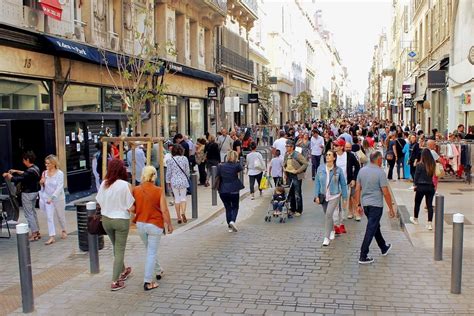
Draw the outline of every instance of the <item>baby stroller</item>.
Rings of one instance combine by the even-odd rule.
[[[274,200],[272,199],[269,206],[265,219],[266,222],[271,222],[273,217],[275,217],[275,220],[279,221],[281,223],[286,223],[286,220],[291,217],[289,213],[290,205],[289,195],[287,195],[283,205],[281,213],[280,212],[277,216],[274,212],[273,205]],[[291,190],[292,183],[291,182],[288,192]]]

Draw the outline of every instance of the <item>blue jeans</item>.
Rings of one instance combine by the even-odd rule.
[[[163,229],[153,224],[141,222],[137,222],[137,229],[138,233],[144,244],[147,249],[145,268],[144,283],[150,283],[154,280],[155,276],[161,272],[161,267],[159,263],[158,256],[158,250],[161,237]]]
[[[319,169],[321,159],[321,155],[313,155],[311,156],[312,170],[312,178],[314,179],[317,172],[318,167]]]
[[[240,196],[239,193],[219,193],[220,197],[224,205],[226,212],[226,220],[228,225],[231,222],[236,222],[236,220],[238,213]]]
[[[298,180],[298,179],[297,175],[292,174],[288,174],[288,182],[290,183],[291,187],[289,193],[290,205],[291,211],[296,212],[301,214],[303,211],[303,204],[301,187],[302,185],[302,180]]]
[[[285,201],[274,201],[272,202],[273,206],[273,210],[275,211],[277,210],[281,212],[285,203]]]
[[[365,234],[361,248],[360,259],[364,259],[367,258],[369,252],[369,248],[373,238],[375,237],[377,243],[382,252],[387,251],[387,246],[381,232],[380,227],[380,220],[382,216],[383,212],[383,207],[369,206],[364,206],[364,212],[367,217],[368,221]]]

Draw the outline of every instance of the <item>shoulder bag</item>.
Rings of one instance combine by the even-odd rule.
[[[321,205],[327,202],[326,199],[326,194],[318,194],[319,202]],[[332,180],[337,174],[337,166],[334,166],[334,174],[330,179],[326,187],[326,192],[329,188]]]
[[[100,207],[93,216],[88,216],[87,229],[87,231],[92,235],[108,235],[103,227],[103,226],[101,218]]]

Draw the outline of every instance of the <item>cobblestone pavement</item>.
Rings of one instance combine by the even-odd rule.
[[[77,248],[77,240],[72,236],[66,241],[57,244],[57,257],[61,257],[60,266],[83,267],[84,271],[63,282],[59,282],[35,299],[36,315],[104,315],[184,314],[207,315],[213,314],[298,315],[308,314],[374,315],[474,314],[474,283],[473,252],[465,251],[462,295],[450,295],[450,255],[441,262],[434,262],[431,250],[413,248],[403,232],[398,229],[396,221],[389,221],[385,215],[382,221],[384,237],[395,246],[387,257],[381,257],[374,241],[371,252],[376,261],[373,265],[360,266],[357,261],[366,220],[359,223],[352,221],[347,223],[349,233],[338,238],[327,248],[322,247],[323,214],[321,208],[312,203],[312,182],[307,180],[304,187],[305,212],[301,218],[295,218],[284,224],[263,222],[271,192],[265,192],[264,197],[242,202],[238,221],[239,233],[228,233],[222,215],[211,222],[181,234],[163,237],[160,252],[160,260],[166,274],[158,289],[148,292],[143,291],[144,248],[137,236],[130,236],[126,254],[126,263],[135,269],[124,290],[116,292],[109,291],[112,257],[110,244],[107,240],[105,249],[100,251],[101,273],[93,276],[88,274],[88,257],[67,250],[68,246]],[[36,256],[42,255],[40,250],[34,249]],[[57,263],[46,269],[58,269]],[[14,259],[7,263],[17,265]],[[18,309],[13,314],[22,312]]]

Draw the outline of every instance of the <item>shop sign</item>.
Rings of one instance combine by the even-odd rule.
[[[404,100],[404,107],[407,108],[411,108],[413,105],[413,100],[410,98],[408,98]]]
[[[269,77],[268,78],[268,83],[271,84],[277,84],[277,77],[273,76]]]
[[[62,15],[62,10],[61,3],[57,0],[40,0],[39,2],[45,15],[49,16],[57,20],[61,21]]]
[[[407,55],[408,55],[408,61],[411,62],[415,61],[416,59],[417,54],[414,50],[410,50]]]
[[[471,103],[471,95],[470,91],[466,91],[465,93],[461,94],[461,104],[464,105],[470,105]]]
[[[236,97],[225,97],[224,100],[224,104],[225,112],[239,112],[240,110],[240,99],[237,95]]]
[[[259,97],[258,93],[252,93],[248,94],[248,103],[259,103]]]
[[[208,98],[216,98],[217,96],[217,88],[215,87],[208,87],[207,90]]]
[[[432,70],[428,71],[428,88],[445,88],[446,86],[446,78],[445,71],[443,70],[430,71]]]
[[[402,93],[405,94],[410,94],[412,89],[410,84],[403,84],[402,87]]]

